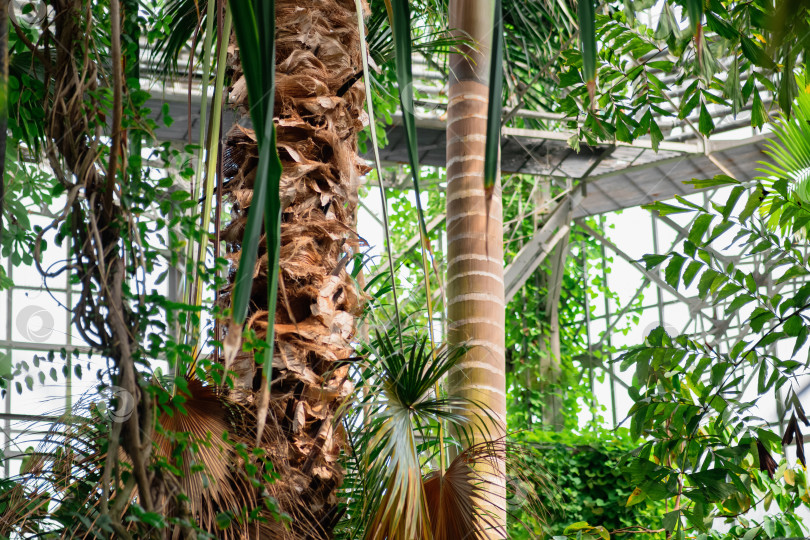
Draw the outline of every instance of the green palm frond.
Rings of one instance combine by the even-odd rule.
[[[434,354],[429,348],[427,338],[406,340],[403,351],[387,336],[378,334],[377,340],[368,349],[377,362],[364,373],[364,378],[374,389],[362,403],[367,406],[367,422],[359,444],[371,450],[364,458],[368,481],[363,513],[368,519],[364,537],[376,539],[402,539],[429,538],[430,525],[422,480],[422,455],[428,449],[418,443],[436,439],[438,425],[441,420],[461,424],[465,418],[459,414],[464,404],[453,398],[443,398],[432,393],[436,383],[451,369],[461,352],[444,349]]]
[[[207,0],[166,0],[160,11],[160,23],[168,26],[171,30],[168,34],[168,39],[157,41],[152,51],[150,59],[155,65],[161,75],[167,74],[172,75],[177,74],[180,67],[178,63],[182,52],[188,49],[195,58],[202,47],[202,40],[196,38],[204,27],[207,20],[207,12],[208,4]],[[213,22],[216,29],[216,18]]]
[[[433,2],[420,2],[411,5],[412,12],[421,14],[410,22],[414,40],[412,44],[413,51],[426,56],[432,56],[438,54],[445,54],[466,40],[450,35],[443,23],[446,16],[446,11],[434,11],[438,9]],[[367,42],[370,56],[378,66],[384,66],[390,64],[395,59],[396,49],[388,15],[383,2],[372,2],[372,12],[367,23]]]
[[[207,24],[208,0],[167,0],[162,9],[160,21],[169,28],[169,39],[157,42],[152,52],[151,60],[161,74],[177,74],[181,67],[178,63],[183,51],[191,51],[196,58],[202,51],[202,40],[194,38]],[[413,44],[414,51],[427,55],[445,53],[458,44],[460,39],[450,36],[440,22],[445,18],[443,8],[439,3],[429,0],[423,0],[412,3],[412,9],[421,15],[414,22],[413,33],[417,38]],[[366,39],[371,57],[377,65],[381,67],[392,63],[395,55],[393,36],[384,2],[370,2],[371,14],[367,23]],[[216,30],[216,19],[213,26]]]
[[[771,124],[775,137],[766,141],[764,153],[771,159],[767,162],[761,162],[758,171],[764,175],[757,178],[770,194],[765,199],[760,209],[761,215],[770,229],[797,234],[806,234],[808,212],[805,208],[810,207],[810,93],[807,88],[804,75],[799,75],[797,79],[799,91],[792,108],[792,113],[790,117],[782,115]],[[779,202],[785,200],[795,204],[784,204]]]

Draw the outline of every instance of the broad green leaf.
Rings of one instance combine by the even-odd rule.
[[[648,254],[641,257],[645,264],[647,270],[656,267],[668,258],[668,255],[652,255]]]
[[[564,530],[564,534],[568,534],[585,529],[589,529],[592,527],[586,522],[582,521],[580,522],[576,522],[568,526]]]
[[[786,334],[792,337],[797,337],[801,333],[802,329],[806,329],[804,321],[800,315],[796,314],[791,316],[784,324],[784,330]]]
[[[703,0],[686,0],[686,6],[692,34],[697,37],[699,36],[698,32],[702,21],[703,11]]]
[[[663,141],[664,137],[656,121],[653,118],[650,123],[650,132],[651,144],[653,151],[657,152],[659,147],[660,142]]]
[[[724,221],[727,221],[730,217],[741,195],[746,189],[742,186],[737,186],[732,189],[730,194],[722,211],[722,214]]]
[[[701,103],[700,109],[699,120],[699,130],[701,134],[705,135],[709,135],[715,127],[713,119],[708,111],[705,103]]]
[[[751,302],[756,299],[754,297],[748,294],[743,294],[734,298],[730,305],[726,309],[726,313],[729,314],[734,312],[738,310],[745,305]]]
[[[768,122],[769,118],[768,114],[760,97],[755,88],[751,113],[751,125],[756,128],[761,128],[764,124]]]
[[[666,531],[670,532],[674,531],[678,523],[681,514],[681,510],[674,510],[664,514],[662,522],[663,527]]]
[[[689,232],[688,239],[696,245],[700,245],[704,234],[706,233],[714,217],[712,214],[703,214],[697,217]]]
[[[756,332],[761,331],[764,325],[775,317],[771,312],[763,308],[757,307],[752,313],[749,319],[749,324],[752,330]]]
[[[681,271],[686,261],[686,258],[680,255],[675,254],[665,269],[665,281],[674,288],[678,287]]]
[[[776,284],[780,284],[790,280],[797,277],[804,276],[808,275],[810,273],[802,266],[794,265],[783,274],[780,278],[776,280]]]
[[[689,287],[693,281],[697,274],[703,266],[702,262],[697,261],[693,261],[689,263],[689,264],[683,274],[683,279],[682,277],[684,287]]]
[[[662,217],[667,215],[674,214],[683,213],[693,211],[689,208],[685,208],[677,206],[662,202],[658,201],[650,204],[642,205],[642,208],[649,211],[656,211]]]
[[[794,357],[801,348],[807,341],[808,336],[810,333],[807,326],[803,325],[799,331],[795,342],[791,357]]]
[[[758,184],[755,190],[750,195],[742,212],[739,217],[740,222],[745,222],[761,205],[765,197],[764,189],[761,184]]]
[[[700,298],[706,298],[710,288],[712,284],[715,280],[720,274],[713,269],[707,268],[701,276],[698,285],[698,290]]]

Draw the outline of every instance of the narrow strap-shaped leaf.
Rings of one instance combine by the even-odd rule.
[[[596,46],[596,36],[595,11],[594,0],[578,0],[578,17],[579,21],[581,50],[583,61],[583,75],[586,82],[590,98],[591,108],[595,108],[595,88],[597,59]]]
[[[226,6],[223,28],[223,38],[219,44],[210,129],[206,153],[206,164],[204,206],[202,214],[202,230],[206,236],[204,241],[199,244],[196,263],[204,262],[208,244],[207,235],[210,225],[216,175],[217,158],[220,142],[220,129],[222,118],[222,107],[226,58],[228,45],[227,40],[231,30],[232,18],[230,7]],[[202,275],[195,264],[195,275],[192,289],[193,305],[199,307],[202,303]],[[192,355],[195,360],[189,365],[187,373],[192,374],[196,368],[197,351],[201,348],[202,335],[199,331],[199,324],[193,324],[190,334],[196,339],[194,355]]]
[[[265,226],[268,262],[268,304],[269,308],[263,364],[263,379],[257,418],[257,447],[260,443],[269,406],[269,391],[272,378],[272,364],[274,349],[274,320],[277,298],[279,274],[281,208],[280,199],[280,182],[282,167],[276,145],[276,132],[273,120],[272,103],[269,108],[265,129],[266,137],[260,150],[258,174],[266,176],[263,181],[269,185],[265,202]]]
[[[426,294],[426,305],[428,313],[428,333],[430,338],[432,351],[436,351],[436,344],[433,325],[433,311],[430,284],[430,273],[428,259],[428,252],[430,248],[429,238],[423,211],[419,183],[419,172],[417,135],[414,111],[412,66],[411,62],[412,48],[410,32],[410,12],[408,0],[394,0],[393,7],[393,20],[394,40],[396,51],[396,65],[397,79],[403,122],[406,131],[409,159],[414,186],[421,243],[421,251]],[[444,452],[443,446],[441,450],[440,470],[443,474],[445,465]],[[439,397],[439,388],[437,383],[435,392]],[[440,434],[443,439],[443,429],[440,425]]]
[[[495,0],[492,48],[491,53],[489,79],[489,90],[484,170],[484,182],[486,201],[487,223],[489,216],[492,196],[498,172],[498,167],[500,144],[502,104],[503,69],[503,17],[501,0]]]
[[[395,315],[400,346],[402,349],[402,328],[398,305],[396,285],[396,277],[389,230],[389,223],[386,197],[383,182],[381,160],[379,154],[379,146],[377,137],[373,103],[372,98],[371,77],[368,61],[368,53],[366,43],[366,35],[362,4],[361,0],[355,0],[360,35],[361,57],[362,57],[367,109],[369,118],[369,128],[374,155],[377,176],[379,183],[385,240],[392,286],[392,291]]]
[[[396,66],[397,80],[403,123],[406,133],[407,146],[414,187],[422,250],[423,266],[427,295],[427,303],[431,325],[429,329],[431,338],[433,342],[431,297],[429,287],[429,280],[430,276],[427,253],[430,249],[427,229],[421,199],[421,193],[419,181],[420,170],[418,156],[417,130],[415,125],[412,66],[411,62],[412,48],[410,32],[410,12],[408,0],[393,0],[393,20],[394,40],[396,51]]]
[[[230,0],[234,23],[234,29],[240,49],[240,58],[245,76],[250,106],[250,114],[257,139],[261,141],[263,137],[264,123],[266,116],[264,109],[263,91],[262,60],[259,52],[260,48],[259,31],[257,24],[257,15],[251,0]]]
[[[210,78],[211,62],[211,54],[213,49],[214,21],[215,17],[207,17],[204,36],[201,87],[201,95],[199,123],[200,127],[199,138],[200,146],[192,187],[192,194],[193,200],[199,200],[203,181],[205,158],[205,143],[208,130],[208,86]],[[196,295],[194,289],[196,282],[196,264],[185,278],[183,294],[184,301],[189,304],[193,304]],[[190,240],[186,249],[186,259],[194,262],[194,250],[196,242]],[[190,329],[190,319],[184,329],[184,340],[190,337],[195,333]],[[205,249],[206,245],[202,244],[198,248]]]
[[[260,35],[257,25],[257,15],[251,0],[231,0],[235,32],[240,49],[240,55],[250,102],[250,112],[260,149],[259,167],[254,185],[253,203],[248,213],[248,218],[242,242],[240,260],[235,281],[232,303],[233,310],[232,317],[235,324],[240,325],[244,323],[247,315],[254,270],[262,228],[265,208],[261,204],[267,201],[268,196],[278,197],[278,178],[274,186],[269,186],[269,149],[265,147],[268,142],[264,135],[272,136],[272,133],[265,133],[268,126],[272,129],[273,101],[267,99],[267,95],[274,96],[274,69],[262,70],[264,61],[270,61],[274,66],[274,55],[266,59],[262,59],[263,50],[260,46]],[[262,35],[274,36],[274,16],[262,21],[271,27],[262,29]],[[277,280],[277,272],[272,271],[279,263],[271,260],[268,269],[268,281]],[[272,254],[271,246],[268,245],[268,256]],[[273,9],[275,1],[271,1],[272,6],[264,9]],[[264,88],[264,84],[271,84],[270,88]],[[271,196],[270,191],[276,192]],[[268,237],[267,242],[273,241]]]
[[[275,0],[231,0],[236,32],[250,104],[250,112],[259,147],[259,162],[254,188],[253,203],[249,211],[233,293],[233,321],[240,329],[247,315],[262,224],[264,220],[268,263],[268,300],[269,312],[263,363],[263,381],[257,417],[257,445],[261,439],[268,409],[268,402],[274,344],[274,315],[278,289],[281,213],[279,187],[282,168],[277,151],[273,107],[275,95]],[[226,351],[226,368],[235,354],[234,350]]]
[[[697,36],[698,28],[701,25],[704,8],[703,4],[703,0],[686,0],[686,6],[691,30],[693,35]]]

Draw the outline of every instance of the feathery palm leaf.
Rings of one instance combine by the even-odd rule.
[[[576,9],[576,0],[503,0],[504,56],[504,83],[509,89],[505,96],[515,96],[526,110],[550,110],[554,108],[554,99],[560,95],[559,85],[555,83],[552,68],[561,54],[569,48],[578,32],[578,23],[574,13]],[[525,120],[531,124],[537,124],[536,120]],[[508,107],[518,104],[507,102]]]
[[[161,20],[171,28],[167,39],[158,41],[155,45],[150,59],[158,69],[160,74],[177,74],[179,70],[178,61],[184,51],[189,49],[193,59],[202,47],[202,42],[196,39],[207,20],[208,0],[166,0],[161,9]],[[215,17],[213,23],[215,29],[217,21]],[[190,50],[188,43],[193,40]],[[190,70],[194,67],[189,65]]]
[[[797,234],[805,234],[809,216],[801,205],[810,206],[810,96],[805,85],[804,76],[800,76],[798,82],[799,91],[793,106],[791,117],[780,116],[772,125],[775,138],[765,142],[765,153],[772,161],[760,163],[762,168],[757,170],[765,175],[757,178],[772,195],[766,196],[760,211],[768,226],[772,230],[780,229]],[[798,205],[775,205],[777,193],[786,200],[791,200]]]
[[[364,374],[364,378],[374,389],[363,404],[368,406],[366,432],[361,434],[361,445],[373,450],[367,455],[364,468],[369,472],[364,513],[371,518],[365,530],[365,538],[409,539],[429,537],[429,520],[422,482],[422,470],[418,442],[435,439],[435,427],[442,420],[460,423],[464,419],[454,411],[462,409],[460,401],[431,394],[436,383],[453,365],[458,355],[446,349],[433,355],[424,338],[406,342],[406,350],[399,349],[387,336],[378,335],[377,343],[369,346],[378,363]]]

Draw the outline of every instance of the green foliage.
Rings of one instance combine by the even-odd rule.
[[[600,244],[574,222],[569,237],[569,253],[564,266],[559,305],[560,358],[556,359],[561,373],[553,377],[542,367],[550,362],[549,340],[551,323],[547,303],[553,268],[553,254],[547,257],[507,306],[507,313],[521,313],[520,317],[506,317],[507,384],[508,392],[508,425],[515,430],[534,429],[543,424],[550,400],[556,396],[564,412],[561,429],[576,431],[580,429],[581,411],[590,409],[590,415],[596,424],[600,423],[605,407],[595,404],[592,383],[585,374],[595,372],[594,382],[604,380],[605,371],[596,369],[614,351],[610,344],[610,336],[602,336],[603,342],[592,350],[586,324],[605,300],[619,302],[617,294],[605,285],[610,269],[596,266],[594,262],[603,258]],[[504,223],[516,222],[505,240],[505,257],[508,264],[536,229],[534,214],[548,213],[548,204],[563,191],[555,187],[538,199],[535,191],[545,189],[535,185],[535,179],[516,175],[507,179],[509,196],[504,198]],[[628,308],[627,317],[616,324],[613,333],[626,332],[637,318],[643,298],[642,294]],[[583,222],[594,230],[604,230],[603,224],[595,218],[588,218]],[[612,258],[605,256],[605,262],[610,263]],[[547,423],[542,429],[552,429]]]
[[[667,531],[699,530],[709,535],[714,518],[727,518],[732,524],[730,539],[803,535],[796,509],[808,500],[802,432],[809,424],[798,396],[798,378],[810,365],[807,346],[810,299],[808,259],[802,232],[810,214],[795,195],[797,178],[770,180],[767,192],[762,182],[748,189],[728,177],[718,177],[711,184],[730,184],[725,203],[713,202],[708,210],[676,196],[677,204],[653,203],[647,208],[663,213],[692,214],[694,218],[680,250],[644,258],[648,268],[663,268],[666,281],[676,288],[697,288],[698,296],[717,314],[719,327],[736,315],[747,321],[748,331],[733,340],[729,350],[722,350],[702,336],[669,336],[661,327],[651,332],[644,344],[633,348],[620,356],[621,368],[636,370],[630,396],[635,403],[629,412],[632,437],[642,439],[642,447],[626,459],[625,467],[637,488],[632,502],[666,500],[672,510],[661,521]],[[757,415],[757,404],[773,399],[791,416],[783,436]],[[776,516],[754,521],[743,516],[760,502],[773,508]],[[787,450],[795,439],[801,468],[788,465]],[[771,153],[789,157],[791,151],[783,139],[770,145]],[[731,258],[725,250],[734,247],[740,255]],[[785,453],[780,463],[772,457],[775,453]],[[756,381],[756,393],[744,391]],[[748,264],[760,260],[761,267]]]
[[[240,261],[235,282],[233,296],[233,321],[241,326],[246,317],[252,289],[253,275],[263,223],[267,246],[268,268],[268,305],[275,305],[278,283],[281,210],[279,188],[281,165],[276,146],[275,127],[273,120],[273,97],[275,93],[275,71],[262,68],[269,58],[275,58],[275,3],[237,0],[230,2],[234,13],[234,30],[240,45],[241,60],[248,89],[251,115],[259,146],[259,164],[256,181],[253,187],[253,200],[258,202],[249,213],[241,250],[244,256]],[[265,355],[266,376],[269,377],[273,351],[268,349]],[[272,343],[273,323],[272,317],[268,322],[268,341]]]
[[[599,538],[602,532],[630,531],[654,522],[663,516],[663,505],[627,505],[628,500],[634,489],[630,475],[619,466],[624,456],[635,447],[626,435],[621,438],[610,432],[591,433],[579,436],[566,432],[550,432],[534,431],[517,434],[517,439],[537,447],[539,459],[533,466],[544,471],[554,481],[555,489],[541,495],[541,502],[552,511],[544,524],[533,531],[531,536],[514,522],[508,538],[527,539],[543,534],[547,537],[572,535],[576,537],[577,524],[586,524],[592,528],[603,528],[590,533]],[[659,534],[645,537],[649,538],[664,537]],[[618,433],[627,432],[622,429]]]
[[[504,80],[504,107],[515,107],[514,96],[519,97],[517,101],[522,103],[522,108],[527,110],[548,111],[554,109],[557,100],[561,98],[564,91],[558,83],[553,67],[557,64],[561,51],[576,47],[576,37],[579,30],[576,12],[577,1],[561,0],[551,2],[544,0],[503,0]],[[511,121],[518,127],[534,127],[544,129],[550,127],[546,121],[535,119],[524,119],[516,118]]]
[[[533,447],[520,441],[508,442],[487,431],[494,422],[488,411],[473,401],[446,395],[440,384],[465,350],[443,347],[436,351],[431,350],[427,336],[407,332],[401,344],[392,330],[388,335],[380,333],[359,351],[361,355],[354,367],[353,379],[357,381],[356,402],[347,405],[343,423],[350,445],[344,460],[347,473],[342,490],[345,517],[338,528],[338,538],[396,539],[429,538],[448,540],[459,537],[459,531],[467,531],[465,538],[484,539],[482,524],[488,517],[480,502],[486,498],[520,519],[513,527],[516,531],[527,531],[536,524],[544,505],[541,497],[546,496],[552,505],[549,480],[540,464],[543,456]],[[491,467],[495,460],[501,461],[510,481],[506,495],[498,495],[496,483],[475,472],[481,466]],[[439,458],[443,445],[457,448],[456,457],[442,470]],[[454,427],[455,436],[443,437],[443,425]],[[438,506],[445,512],[442,520],[436,516]],[[483,436],[485,443],[472,444]]]
[[[5,191],[2,208],[4,229],[0,237],[0,256],[10,258],[12,266],[32,265],[34,261],[34,254],[30,248],[35,242],[38,232],[31,224],[29,213],[31,208],[47,208],[52,204],[55,188],[50,177],[37,168],[18,159],[12,146],[7,153],[4,173]],[[6,276],[6,268],[0,265],[0,290],[9,288],[13,282]]]
[[[759,128],[768,120],[764,104],[773,99],[788,116],[798,89],[793,73],[808,37],[801,29],[807,24],[807,5],[796,6],[796,25],[779,26],[776,22],[789,8],[790,2],[777,1],[776,14],[767,2],[686,2],[679,19],[675,14],[676,2],[665,2],[662,6],[657,28],[648,28],[635,17],[636,11],[648,10],[651,3],[627,0],[623,10],[609,9],[596,16],[595,35],[601,45],[597,55],[596,84],[594,88],[590,54],[585,59],[580,51],[570,50],[563,53],[563,64],[559,78],[561,87],[571,89],[559,103],[559,110],[572,118],[568,126],[576,131],[575,146],[582,140],[592,144],[599,140],[613,140],[627,143],[648,135],[655,150],[662,142],[666,124],[679,123],[707,136],[716,128],[708,108],[711,104],[729,107],[735,116],[746,106],[752,106],[752,125]],[[672,85],[679,85],[684,91],[672,92]],[[581,126],[576,120],[584,117]]]
[[[766,140],[766,153],[771,161],[763,163],[760,172],[765,174],[757,180],[762,184],[765,196],[762,203],[761,211],[763,215],[767,215],[767,226],[774,231],[779,230],[782,235],[795,234],[806,236],[806,232],[808,220],[805,212],[799,212],[802,206],[810,205],[810,132],[808,125],[810,119],[810,95],[807,90],[805,76],[801,75],[796,77],[799,87],[797,99],[793,107],[791,118],[783,115],[772,124],[776,140]]]
[[[501,127],[503,92],[503,12],[501,0],[495,0],[494,5],[493,27],[490,59],[489,86],[485,151],[484,158],[484,183],[487,205],[487,214],[489,214],[492,194],[499,173],[500,165]]]

